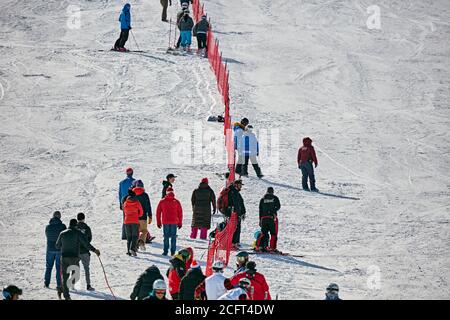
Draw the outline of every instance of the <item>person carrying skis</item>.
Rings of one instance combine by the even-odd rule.
[[[242,137],[244,133],[246,127],[249,123],[249,121],[247,118],[243,118],[240,122],[235,122],[233,126],[234,140],[234,148],[237,152],[238,158],[235,170],[236,174],[241,175],[242,173],[242,167],[245,162],[245,157],[237,151],[243,147],[241,147],[242,141]]]
[[[250,280],[251,284],[251,289],[249,293],[249,300],[271,300],[271,296],[269,291],[269,287],[264,276],[256,270],[256,263],[252,261],[248,261],[246,265],[246,270],[243,272],[234,275],[230,280],[232,285],[237,285],[242,278],[246,278]]]
[[[278,230],[278,221],[277,214],[281,207],[281,205],[278,197],[274,195],[274,191],[273,187],[269,187],[266,194],[264,196],[260,201],[259,206],[259,216],[260,220],[259,224],[261,228],[261,234],[257,240],[255,251],[276,251],[277,238]],[[269,243],[269,232],[270,234],[270,246]]]
[[[259,143],[256,136],[253,131],[253,126],[247,125],[244,132],[242,136],[242,143],[238,144],[238,150],[240,159],[244,158],[244,163],[242,167],[242,172],[239,174],[246,177],[248,176],[248,164],[250,160],[258,178],[262,178],[263,175],[259,166],[257,158],[259,155]]]
[[[126,169],[126,173],[127,177],[119,183],[119,199],[120,211],[121,209],[123,216],[124,220],[125,216],[123,212],[123,208],[122,206],[124,199],[128,194],[128,190],[132,187],[132,183],[136,180],[133,177],[133,169],[129,167],[129,168]],[[125,224],[122,224],[122,240],[126,240]]]
[[[56,276],[57,290],[60,295],[63,292],[61,278],[61,250],[56,249],[55,245],[60,233],[66,229],[66,225],[62,223],[61,219],[61,215],[60,211],[55,211],[53,215],[45,229],[45,234],[47,239],[46,262],[46,268],[44,280],[44,286],[48,289],[50,284],[52,269],[55,264],[56,272],[55,271]]]
[[[318,163],[314,147],[312,145],[312,140],[308,137],[303,138],[303,146],[299,148],[297,160],[299,169],[301,169],[302,173],[302,184],[303,190],[308,191],[319,192],[315,185],[315,180],[314,169],[312,163],[317,168]],[[310,189],[308,186],[308,177],[311,187]]]
[[[163,276],[162,276],[160,271],[156,265],[152,265],[145,270],[139,277],[136,283],[130,296],[130,300],[142,300],[150,295],[150,294],[154,289],[154,285],[155,281],[160,280],[164,280]]]
[[[152,220],[151,203],[148,195],[145,191],[144,186],[142,180],[135,180],[133,183],[133,191],[136,195],[136,199],[140,202],[143,210],[143,215],[139,219],[139,235],[138,246],[141,251],[145,251],[146,249],[145,245],[147,238],[148,228],[148,224],[151,224]]]
[[[153,289],[149,295],[145,298],[142,300],[168,300],[166,297],[167,286],[164,280],[158,279],[160,280],[156,280],[153,284]]]
[[[157,226],[159,229],[163,228],[164,244],[163,255],[167,255],[169,250],[169,239],[170,241],[170,246],[171,256],[175,253],[176,249],[177,231],[177,227],[179,230],[182,226],[183,213],[181,204],[175,197],[172,187],[168,187],[166,196],[159,203],[157,207],[157,211],[156,215],[157,221]]]
[[[216,213],[216,197],[214,191],[210,188],[208,178],[203,178],[200,183],[198,188],[194,190],[191,197],[191,201],[193,210],[192,231],[190,237],[192,239],[196,239],[199,228],[200,230],[200,239],[205,240],[207,239],[207,231],[211,226],[211,216]],[[211,214],[211,204],[213,209]]]
[[[167,17],[167,9],[170,4],[170,6],[172,5],[172,1],[170,0],[160,0],[160,2],[163,8],[162,13],[162,21],[164,22],[168,22]]]
[[[127,254],[130,256],[137,256],[137,245],[139,233],[139,219],[143,214],[143,209],[141,204],[131,188],[128,192],[128,196],[124,198],[123,209],[125,216],[124,225],[125,223],[127,242]]]
[[[162,200],[166,195],[167,189],[170,187],[174,188],[173,187],[173,183],[174,183],[176,178],[178,177],[171,173],[166,176],[166,181],[165,179],[162,183],[163,187],[162,194]]]
[[[237,253],[236,258],[236,269],[233,274],[237,274],[242,272],[246,270],[246,265],[249,260],[249,256],[248,252],[244,251],[241,251]]]
[[[239,279],[237,287],[228,291],[223,295],[218,298],[218,300],[249,300],[249,294],[251,283],[249,279],[245,278],[240,278],[242,279]]]
[[[85,273],[86,284],[87,286],[87,291],[96,291],[91,285],[90,276],[90,253],[88,248],[81,244],[80,251],[80,259],[82,263]],[[83,234],[88,242],[91,243],[92,239],[92,232],[89,226],[85,222],[85,217],[84,213],[79,212],[77,216],[77,220],[78,222],[77,227]]]
[[[78,223],[76,219],[70,219],[69,228],[61,232],[55,245],[56,249],[61,249],[61,259],[63,283],[62,282],[63,290],[63,295],[66,300],[72,300],[69,293],[68,280],[75,271],[73,270],[68,272],[69,267],[76,266],[79,270],[80,252],[80,246],[82,245],[92,251],[98,256],[100,255],[100,251],[93,247],[82,233],[77,227]],[[61,295],[58,291],[58,295],[61,299]]]
[[[335,283],[331,283],[327,286],[325,296],[326,294],[325,300],[342,300],[339,296],[339,286]]]
[[[185,52],[186,51],[191,52],[191,48],[190,48],[192,40],[192,30],[194,26],[194,24],[193,19],[189,16],[190,12],[187,8],[184,12],[183,16],[180,20],[178,24],[180,30],[181,40],[181,46]]]
[[[185,276],[186,272],[186,262],[190,257],[189,251],[185,249],[181,249],[177,254],[173,255],[173,258],[169,261],[171,265],[166,274],[167,278],[168,278],[169,292],[174,300],[179,300],[179,296],[181,279]]]
[[[193,29],[193,35],[197,38],[197,42],[198,46],[197,53],[198,55],[202,55],[203,57],[207,57],[207,33],[210,27],[209,23],[207,20],[207,16],[203,14],[200,21],[196,23]]]
[[[194,296],[196,288],[205,280],[205,276],[202,271],[199,263],[195,260],[193,260],[191,267],[186,273],[186,275],[182,278],[180,283],[179,300],[194,300]]]
[[[127,40],[128,40],[129,32],[132,29],[131,24],[131,16],[130,9],[131,5],[128,3],[126,3],[123,8],[121,13],[119,17],[119,19],[121,27],[121,31],[120,36],[116,41],[114,45],[114,50],[122,52],[126,52],[128,50],[124,47]]]

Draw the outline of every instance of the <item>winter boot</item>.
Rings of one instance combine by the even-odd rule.
[[[138,244],[139,250],[145,252],[146,250],[145,244],[143,240],[139,239]]]
[[[132,250],[130,250],[130,252],[131,256],[136,257],[137,255],[136,251]]]
[[[95,291],[95,288],[94,288],[90,285],[87,286],[87,291]]]
[[[263,176],[260,168],[258,164],[252,164],[255,171],[255,174],[256,172],[258,178],[262,178]]]

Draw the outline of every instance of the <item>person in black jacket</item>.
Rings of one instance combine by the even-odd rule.
[[[261,234],[257,240],[255,251],[275,251],[276,249],[278,228],[278,222],[277,213],[280,209],[281,205],[278,197],[274,195],[274,189],[271,187],[269,187],[266,194],[260,201],[259,206],[259,216],[260,220]],[[270,247],[269,244],[269,232],[270,234]]]
[[[236,229],[233,238],[232,243],[235,248],[240,248],[240,243],[241,223],[245,218],[246,210],[243,199],[240,193],[243,185],[242,180],[236,180],[233,184],[229,186],[228,201],[228,209],[225,214],[225,215],[230,217],[232,212],[236,212],[238,217]]]
[[[166,196],[166,192],[169,187],[173,187],[173,183],[175,182],[175,178],[177,178],[178,177],[173,174],[169,174],[166,176],[166,180],[162,182],[163,186],[162,195],[162,199]]]
[[[203,274],[200,266],[196,260],[193,260],[191,267],[186,274],[182,279],[180,285],[179,300],[194,300],[195,296],[195,291],[197,287],[206,279],[205,275]]]
[[[88,291],[96,291],[91,285],[90,276],[90,253],[88,248],[81,244],[80,249],[80,259],[84,268],[87,288]],[[90,244],[92,240],[92,233],[90,228],[85,222],[85,217],[84,213],[78,213],[77,218],[78,222],[77,227],[84,235]]]
[[[193,29],[193,35],[198,38],[197,39],[198,48],[197,50],[197,54],[207,57],[207,34],[210,27],[206,15],[203,15],[200,21],[196,23]]]
[[[44,282],[45,287],[49,288],[52,270],[55,264],[56,270],[56,277],[57,289],[60,295],[62,293],[61,272],[60,273],[61,267],[61,250],[56,249],[55,245],[60,233],[66,229],[66,226],[62,223],[61,219],[61,215],[60,211],[55,211],[52,218],[49,222],[49,225],[46,226],[45,232],[47,240],[46,261],[46,268]]]
[[[147,297],[152,293],[153,289],[153,285],[155,281],[160,279],[162,280],[164,279],[160,272],[157,266],[153,265],[148,268],[139,277],[130,296],[131,300],[142,300]]]
[[[145,244],[148,238],[150,243],[155,238],[148,235],[148,226],[152,221],[152,212],[150,199],[144,188],[144,184],[141,180],[137,180],[133,182],[133,191],[136,195],[135,198],[140,202],[143,209],[143,215],[139,219],[139,231],[140,233],[138,241],[138,246],[141,251],[145,251],[146,249]]]
[[[95,252],[99,257],[100,251],[96,249],[88,242],[86,237],[83,234],[77,227],[77,223],[78,223],[76,219],[71,219],[69,225],[68,229],[60,233],[60,234],[55,245],[56,248],[61,250],[61,260],[63,281],[62,285],[63,289],[63,293],[65,300],[71,300],[69,292],[68,281],[73,270],[68,272],[69,267],[74,267],[79,269],[80,254],[80,250],[81,244],[89,250]]]

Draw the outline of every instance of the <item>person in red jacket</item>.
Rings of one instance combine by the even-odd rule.
[[[317,167],[318,163],[314,147],[312,145],[312,140],[308,137],[303,138],[303,145],[298,151],[298,155],[297,160],[299,169],[301,169],[302,173],[302,184],[303,190],[308,191],[313,191],[317,192],[318,190],[315,185],[315,180],[314,169],[312,164],[314,163],[314,167]],[[308,176],[310,182],[311,188],[308,187]]]
[[[249,287],[248,294],[249,300],[271,300],[271,296],[269,291],[269,287],[264,276],[256,270],[256,263],[252,261],[248,261],[246,265],[246,270],[242,272],[236,274],[230,279],[232,286],[237,286],[242,278],[247,278],[251,281],[251,286]]]
[[[127,240],[127,254],[131,256],[136,256],[137,248],[137,244],[139,233],[139,219],[143,214],[143,209],[141,204],[137,198],[135,193],[130,189],[128,192],[128,196],[125,197],[123,202],[124,222]]]
[[[173,257],[170,261],[170,266],[167,272],[166,276],[167,274],[170,295],[171,295],[174,301],[179,299],[180,286],[181,280],[185,275],[187,271],[186,266],[187,261],[192,258],[189,251],[186,249],[181,249],[177,254],[173,255]]]
[[[169,248],[169,238],[170,240],[170,249],[172,257],[175,253],[176,249],[177,226],[179,230],[182,226],[182,208],[181,204],[175,197],[172,186],[166,190],[167,194],[158,204],[156,217],[157,219],[157,227],[159,228],[163,227],[164,244],[163,255],[167,255]]]

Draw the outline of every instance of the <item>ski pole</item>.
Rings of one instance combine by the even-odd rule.
[[[135,43],[139,51],[141,51],[139,46],[135,38],[134,34],[132,30],[130,30]]]
[[[117,300],[117,298],[114,294],[111,287],[110,287],[109,283],[107,279],[106,273],[102,262],[100,258],[100,256],[97,256],[101,265],[103,272],[106,284],[115,300]]]

